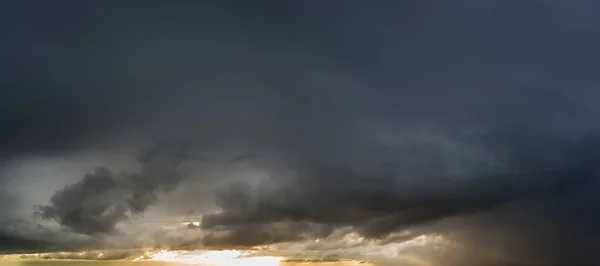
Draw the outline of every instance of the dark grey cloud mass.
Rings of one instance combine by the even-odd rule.
[[[156,193],[162,192],[167,193],[180,183],[183,178],[183,174],[177,171],[180,164],[189,157],[190,147],[171,141],[165,141],[144,152],[138,159],[141,166],[141,174],[130,174],[126,173],[114,174],[107,167],[99,167],[76,183],[67,185],[64,189],[56,192],[50,199],[50,205],[36,206],[36,212],[42,219],[54,220],[78,233],[90,235],[103,233],[108,234],[115,233],[117,223],[145,212],[147,208],[158,200]]]
[[[452,258],[441,257],[437,263],[456,260],[456,265],[518,265],[537,260],[549,265],[596,265],[594,250],[600,240],[597,171],[600,109],[597,105],[600,63],[600,21],[596,14],[600,6],[596,1],[532,1],[461,0],[444,2],[422,1],[182,1],[169,4],[157,1],[6,1],[0,4],[0,114],[0,248],[3,252],[103,246],[100,235],[128,235],[116,229],[119,224],[155,205],[162,194],[175,193],[187,182],[197,182],[208,188],[216,187],[213,202],[223,211],[204,214],[200,227],[187,229],[202,232],[201,240],[182,242],[210,246],[247,246],[336,237],[335,230],[350,230],[372,240],[391,241],[394,232],[441,233],[458,245]],[[34,207],[24,204],[31,195],[9,190],[17,184],[35,187],[35,181],[18,180],[8,168],[22,161],[88,152],[129,149],[163,138],[185,139],[204,152],[197,157],[222,159],[227,167],[268,174],[260,181],[238,178],[230,182],[226,177],[206,178],[205,169],[182,178],[175,170],[182,157],[155,157],[159,152],[140,158],[140,175],[122,174],[118,169],[98,168],[80,180],[67,184],[36,209],[41,221],[22,217]],[[510,262],[486,262],[487,253],[511,258]],[[200,192],[181,196],[202,206]],[[48,222],[59,224],[59,230],[46,227]],[[421,254],[435,260],[431,252]]]

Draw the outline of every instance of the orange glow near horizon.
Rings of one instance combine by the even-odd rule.
[[[206,266],[301,266],[319,265],[342,266],[353,266],[357,265],[366,266],[373,266],[374,264],[364,261],[341,261],[297,262],[285,261],[282,257],[268,256],[254,256],[254,251],[228,250],[194,251],[190,252],[184,251],[171,251],[163,250],[151,255],[148,260],[150,261],[176,263],[179,264],[190,264]]]
[[[279,266],[282,259],[283,258],[271,256],[252,256],[252,251],[226,250],[222,250],[218,251],[214,250],[197,252],[173,251],[162,250],[150,256],[149,260],[154,261],[169,262],[183,264],[191,264],[211,266]]]
[[[188,265],[211,266],[316,266],[375,266],[371,262],[356,260],[328,261],[314,260],[288,260],[284,257],[274,256],[260,255],[259,251],[247,250],[207,250],[185,251],[159,250],[147,250],[136,258],[108,260],[116,263],[113,265],[119,265],[119,262],[129,262],[137,264],[123,264],[126,265],[142,265],[145,263],[152,266],[155,261],[159,265]],[[71,252],[41,253],[0,255],[0,266],[3,262],[38,261],[50,260],[55,262],[64,261],[96,262],[105,258],[105,253],[100,251],[90,251],[86,252]]]

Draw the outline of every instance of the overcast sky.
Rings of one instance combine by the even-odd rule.
[[[0,253],[159,246],[175,248],[226,248],[270,245],[280,252],[337,252],[384,259],[405,259],[404,263],[426,262],[435,265],[596,265],[595,249],[600,243],[597,163],[600,158],[600,89],[600,34],[599,2],[590,0],[328,1],[218,1],[3,1],[0,10]]]

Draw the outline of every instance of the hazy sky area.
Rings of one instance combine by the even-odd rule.
[[[600,245],[600,69],[600,2],[591,0],[551,0],[361,1],[357,0],[309,1],[244,0],[192,1],[54,1],[0,0],[0,254],[166,247],[173,250],[259,249],[266,255],[290,258],[336,254],[347,258],[381,261],[382,265],[426,265],[437,266],[598,265],[597,249]]]

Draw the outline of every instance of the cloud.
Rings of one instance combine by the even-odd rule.
[[[166,193],[173,189],[181,182],[183,175],[178,170],[179,165],[189,156],[189,146],[171,142],[164,142],[144,152],[138,159],[141,166],[141,175],[123,173],[115,175],[107,168],[99,167],[91,174],[86,175],[83,179],[75,183],[68,185],[63,189],[56,192],[50,200],[49,205],[35,207],[37,214],[42,218],[48,220],[54,220],[75,232],[89,235],[102,234],[111,234],[116,233],[116,224],[141,214],[151,205],[157,201],[157,193]]]
[[[4,251],[9,250],[9,252],[35,250],[46,249],[49,245],[46,243],[41,241],[29,240],[23,239],[17,236],[7,235],[1,232],[0,237],[0,250]]]
[[[538,135],[537,139],[526,140],[530,145],[535,142],[544,143],[553,154],[565,159],[554,166],[547,161],[541,164],[540,159],[546,151],[529,149],[523,146],[508,148],[512,151],[496,162],[481,166],[481,162],[469,162],[473,168],[470,175],[448,176],[449,170],[438,165],[453,165],[468,158],[465,154],[455,153],[445,159],[454,161],[435,161],[435,156],[448,151],[440,150],[430,150],[426,147],[414,147],[420,152],[425,153],[423,157],[409,155],[398,158],[398,164],[415,165],[410,172],[403,171],[402,175],[362,172],[351,164],[337,165],[311,157],[299,157],[298,165],[305,167],[297,170],[297,176],[290,178],[275,176],[268,182],[260,183],[255,187],[242,183],[233,183],[217,194],[217,203],[224,211],[203,217],[202,228],[236,227],[249,224],[264,225],[279,222],[306,222],[337,226],[352,226],[364,235],[370,237],[382,237],[392,232],[456,216],[472,214],[493,210],[514,202],[557,196],[579,191],[593,182],[595,169],[594,164],[597,143],[588,141],[565,145]],[[488,143],[486,149],[498,157],[502,152],[492,148],[496,143]]]
[[[371,240],[401,242],[408,238],[391,236],[408,230],[416,234],[440,233],[457,244],[454,254],[473,258],[471,264],[488,265],[487,254],[510,255],[513,263],[543,258],[545,262],[591,262],[598,237],[596,162],[598,126],[598,34],[597,2],[591,1],[456,1],[445,3],[393,1],[347,1],[336,3],[258,1],[242,5],[221,1],[166,5],[150,0],[142,5],[120,2],[52,4],[2,3],[0,19],[6,41],[0,44],[0,76],[5,94],[0,99],[0,161],[31,170],[33,161],[44,161],[56,170],[40,176],[16,171],[0,174],[0,235],[24,248],[72,243],[64,248],[147,244],[237,246],[312,241],[335,241],[345,229]],[[139,160],[141,172],[137,175],[118,172],[114,164],[89,162],[84,165],[105,165],[78,181],[66,181],[68,171],[49,159],[88,153],[103,157],[105,151],[137,148],[141,143],[164,137],[188,138],[204,149],[201,158],[231,158],[228,164],[211,165],[181,179],[169,156],[157,158],[150,152]],[[162,233],[161,223],[149,225],[135,218],[140,213],[168,223],[181,224],[190,208],[203,215],[201,228]],[[33,204],[40,204],[40,215],[50,220],[33,221],[26,216]],[[65,186],[48,199],[38,202],[51,185]],[[414,256],[437,258],[423,247]],[[159,201],[154,197],[167,191],[173,192]],[[453,258],[467,266],[469,258]],[[127,221],[132,225],[126,229],[117,226]]]
[[[317,224],[306,222],[298,222],[294,223],[284,222],[273,222],[271,223],[246,223],[225,227],[218,230],[209,230],[202,238],[200,244],[205,247],[232,248],[243,248],[288,242],[300,241],[306,239],[311,239],[327,237],[333,233],[334,227],[326,224]]]

